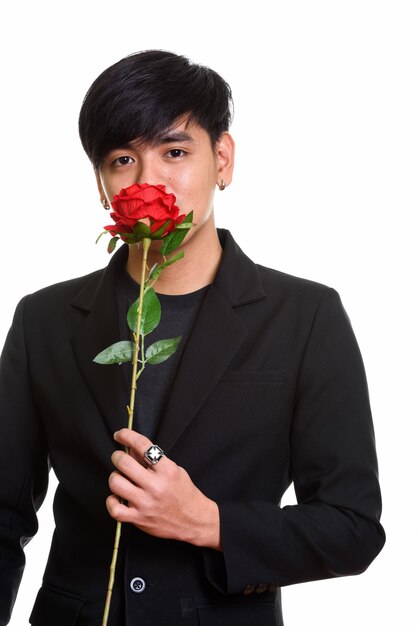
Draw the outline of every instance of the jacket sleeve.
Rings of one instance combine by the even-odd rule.
[[[262,585],[270,588],[338,576],[357,574],[365,570],[384,545],[385,536],[380,522],[381,504],[374,436],[366,379],[362,359],[348,318],[337,293],[327,288],[318,306],[301,361],[296,389],[293,420],[289,443],[291,454],[291,471],[298,504],[281,508],[273,503],[235,501],[220,503],[222,554],[207,550],[204,556],[208,579],[223,593],[242,593]]]
[[[24,310],[26,298],[17,307],[12,326],[8,334],[0,362],[0,563],[0,626],[5,626],[9,621],[24,568],[25,560],[23,548],[37,531],[36,511],[42,503],[46,492],[48,480],[48,461],[46,443],[31,391],[24,339]]]

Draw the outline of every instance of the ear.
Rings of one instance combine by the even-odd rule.
[[[229,132],[224,132],[221,136],[216,145],[215,150],[218,167],[217,168],[217,178],[218,186],[223,178],[227,187],[229,184],[231,184],[234,166],[235,147],[235,143]]]

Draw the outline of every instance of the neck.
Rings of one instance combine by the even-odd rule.
[[[222,256],[222,250],[216,230],[212,213],[211,219],[193,233],[191,237],[186,237],[185,242],[173,254],[184,250],[184,257],[166,268],[161,274],[154,288],[157,293],[172,295],[180,295],[193,292],[213,282]],[[130,245],[127,266],[127,271],[136,282],[140,282],[142,255],[142,246]],[[161,263],[163,259],[159,251],[162,241],[156,241],[151,244],[148,255],[148,267],[150,268],[156,263]]]

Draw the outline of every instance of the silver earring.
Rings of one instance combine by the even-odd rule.
[[[220,182],[219,187],[220,191],[221,191],[225,190],[226,186],[225,180],[223,179],[221,179],[221,184]]]
[[[107,204],[107,200],[105,199],[104,198],[101,202],[103,206],[104,209],[106,210],[110,210],[110,206]]]

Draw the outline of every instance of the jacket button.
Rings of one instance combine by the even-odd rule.
[[[145,589],[146,585],[144,580],[140,577],[136,577],[131,580],[130,585],[130,589],[135,593],[142,593]]]
[[[255,588],[256,593],[262,593],[266,591],[268,587],[266,584],[260,584]]]
[[[248,595],[254,592],[255,591],[255,587],[252,585],[247,585],[243,591],[243,592],[244,595]]]

